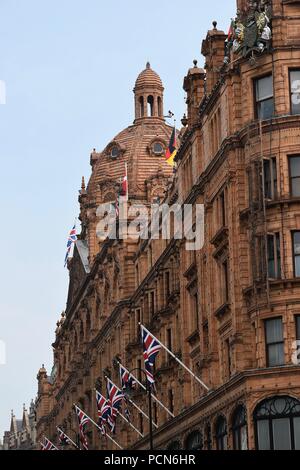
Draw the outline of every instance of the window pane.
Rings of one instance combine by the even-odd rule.
[[[282,365],[284,364],[284,347],[283,343],[277,343],[279,344],[269,345],[268,348],[268,366],[272,367]]]
[[[293,177],[300,177],[300,156],[294,156],[289,158],[290,168],[290,176]]]
[[[262,120],[271,118],[274,114],[274,102],[273,98],[272,98],[265,100],[258,103],[257,110],[257,117]]]
[[[274,446],[274,450],[290,450],[291,448],[290,424],[290,422],[289,418],[283,418],[281,419],[276,419],[272,421],[273,433]]]
[[[299,340],[300,340],[300,316],[296,316],[296,339]]]
[[[300,277],[300,257],[299,255],[295,257],[295,277]]]
[[[282,321],[281,317],[276,319],[266,320],[266,334],[267,344],[279,342],[283,340]]]
[[[296,450],[300,450],[300,417],[298,417],[293,419],[294,429],[295,449]]]
[[[274,158],[272,159],[273,169],[273,178],[274,192],[273,197],[277,198],[277,171],[276,158]]]
[[[261,450],[270,450],[270,444],[269,425],[269,421],[267,420],[257,421],[258,441],[258,449]]]
[[[272,194],[271,175],[270,160],[264,160],[264,173],[265,191],[265,197],[270,199],[272,198]]]
[[[256,97],[257,101],[259,101],[264,100],[273,96],[273,79],[271,75],[257,80],[256,83]]]
[[[292,114],[299,114],[300,112],[300,70],[296,71],[291,71],[290,74],[291,90],[291,94]]]
[[[291,183],[291,188],[292,196],[295,197],[300,197],[300,178],[298,177],[294,178],[292,178]]]
[[[241,450],[248,450],[247,435],[247,427],[246,425],[241,428]]]
[[[300,232],[296,231],[298,232],[294,232],[293,236],[294,240],[294,254],[296,255],[300,255]]]

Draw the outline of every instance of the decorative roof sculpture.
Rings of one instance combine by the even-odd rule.
[[[240,55],[245,58],[248,57],[254,57],[254,55],[269,50],[272,36],[271,25],[272,13],[271,0],[249,0],[247,7],[244,11],[237,10],[236,18],[232,19],[226,43],[225,63],[229,63],[231,54]]]

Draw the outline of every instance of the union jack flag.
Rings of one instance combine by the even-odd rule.
[[[84,450],[88,450],[88,444],[87,439],[85,433],[85,429],[90,420],[89,419],[86,415],[79,407],[75,406],[75,408],[78,420],[79,428],[80,440],[84,449]]]
[[[41,443],[42,449],[40,449],[46,451],[51,450],[58,450],[57,448],[50,440],[45,437],[44,439],[44,443]]]
[[[155,360],[161,348],[161,346],[156,338],[141,325],[142,334],[143,348],[143,354],[145,366],[148,382],[153,386],[155,382],[153,369],[155,364]]]
[[[136,381],[135,379],[123,365],[119,363],[119,367],[121,386],[123,391],[125,392],[126,390],[134,388],[135,383],[136,385]]]
[[[77,448],[77,446],[61,428],[57,427],[58,435],[60,443],[62,446],[66,446],[71,444],[73,446]]]
[[[115,424],[117,415],[121,407],[122,402],[124,398],[124,395],[122,391],[108,378],[107,379],[107,390],[108,398],[110,409],[110,414],[112,422]]]
[[[106,436],[106,432],[105,423],[107,423],[112,433],[114,430],[114,423],[111,418],[111,410],[109,402],[100,392],[96,390],[96,398],[97,406],[99,421],[99,425],[101,429],[101,433]]]
[[[72,245],[77,241],[76,229],[76,225],[74,223],[74,225],[70,232],[67,242],[67,250],[65,258],[64,266],[66,266],[67,262],[71,249]]]

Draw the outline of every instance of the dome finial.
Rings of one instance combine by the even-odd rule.
[[[146,64],[146,69],[150,69],[151,68],[150,63],[148,60]]]

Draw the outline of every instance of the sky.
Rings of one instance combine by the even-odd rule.
[[[214,20],[218,20],[218,28],[227,32],[230,21],[236,10],[235,0],[212,0],[208,2],[196,0],[116,0],[112,1],[96,0],[0,0],[0,95],[5,83],[6,104],[0,104],[0,206],[1,224],[0,237],[1,257],[0,280],[0,438],[9,427],[11,408],[21,420],[23,403],[28,405],[37,392],[36,375],[43,362],[51,372],[55,324],[66,304],[68,284],[68,271],[63,268],[67,235],[78,213],[78,193],[83,175],[88,180],[90,174],[89,157],[93,148],[100,152],[119,131],[133,122],[133,87],[138,74],[144,69],[147,60],[162,79],[165,87],[165,111],[173,110],[178,124],[185,111],[183,79],[196,58],[203,67],[204,61],[201,55],[201,43]],[[6,360],[1,366],[1,351],[5,346]]]

